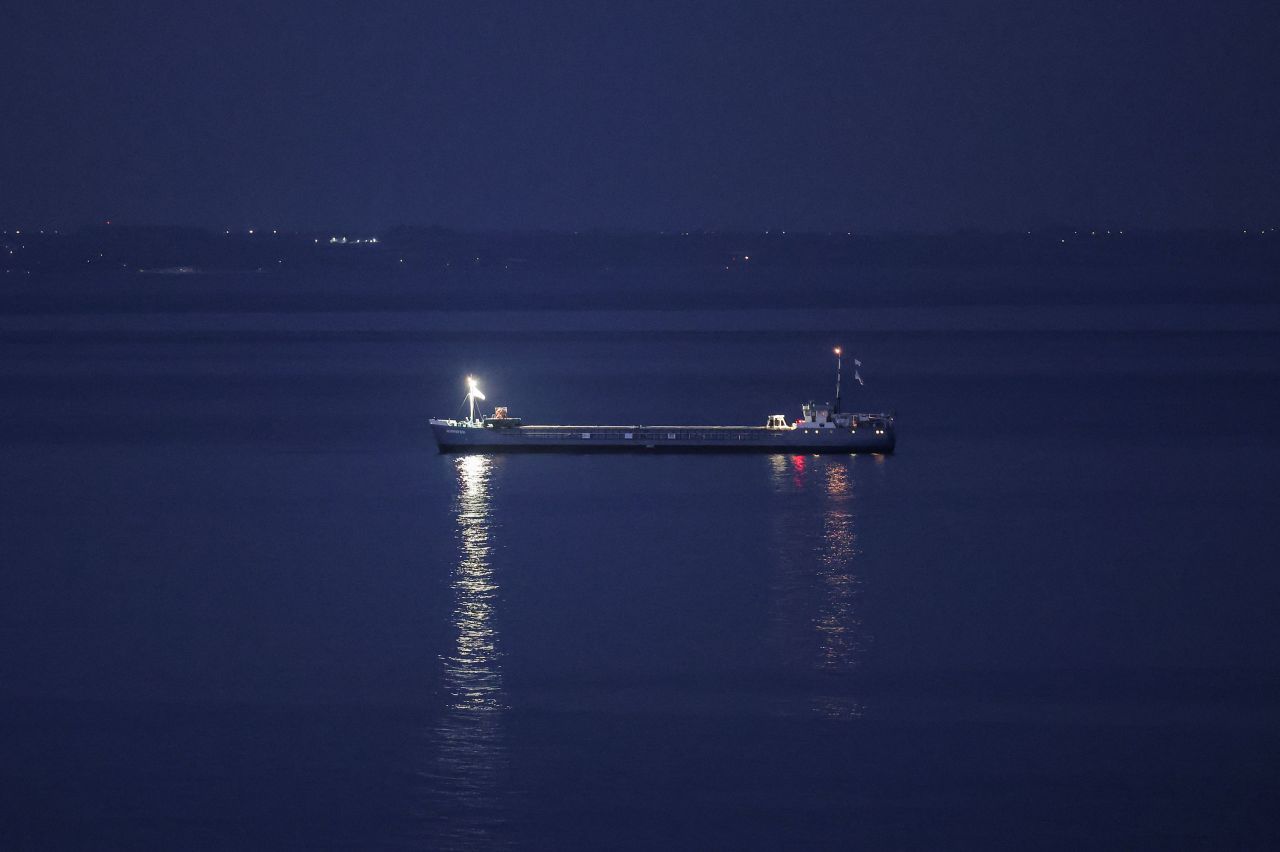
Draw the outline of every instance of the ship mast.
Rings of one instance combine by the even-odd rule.
[[[478,389],[477,382],[473,377],[468,376],[466,380],[468,385],[468,393],[466,397],[469,405],[469,423],[475,423],[475,403],[476,399],[485,400],[484,394]]]
[[[837,378],[835,400],[833,414],[840,414],[840,398],[842,370],[842,349],[836,346],[834,353],[837,357]]]

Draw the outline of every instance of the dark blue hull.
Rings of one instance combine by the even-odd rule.
[[[510,452],[765,453],[892,453],[896,444],[892,424],[864,425],[854,429],[834,428],[806,430],[750,427],[540,426],[500,427],[469,426],[450,422],[431,421],[432,430],[440,452]]]

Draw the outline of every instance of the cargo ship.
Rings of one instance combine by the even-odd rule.
[[[593,451],[676,452],[835,453],[893,453],[895,446],[894,414],[841,411],[842,353],[836,348],[837,368],[835,403],[803,403],[800,418],[790,423],[783,414],[768,414],[764,426],[656,425],[531,425],[510,414],[506,407],[496,407],[489,416],[477,411],[477,404],[486,400],[475,378],[467,376],[467,419],[429,419],[429,424],[440,452],[589,452]]]

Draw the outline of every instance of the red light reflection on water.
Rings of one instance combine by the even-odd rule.
[[[793,455],[790,460],[794,471],[793,482],[793,486],[798,489],[803,488],[803,478],[805,471],[805,460],[803,456],[797,455]]]

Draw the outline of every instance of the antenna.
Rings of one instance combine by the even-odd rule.
[[[469,404],[469,422],[475,422],[475,403],[476,399],[483,400],[487,399],[479,389],[477,384],[477,380],[470,376],[466,378],[468,389],[467,400]]]
[[[837,378],[835,400],[833,414],[840,414],[840,399],[842,368],[842,351],[841,347],[835,347],[834,353],[837,357]]]

